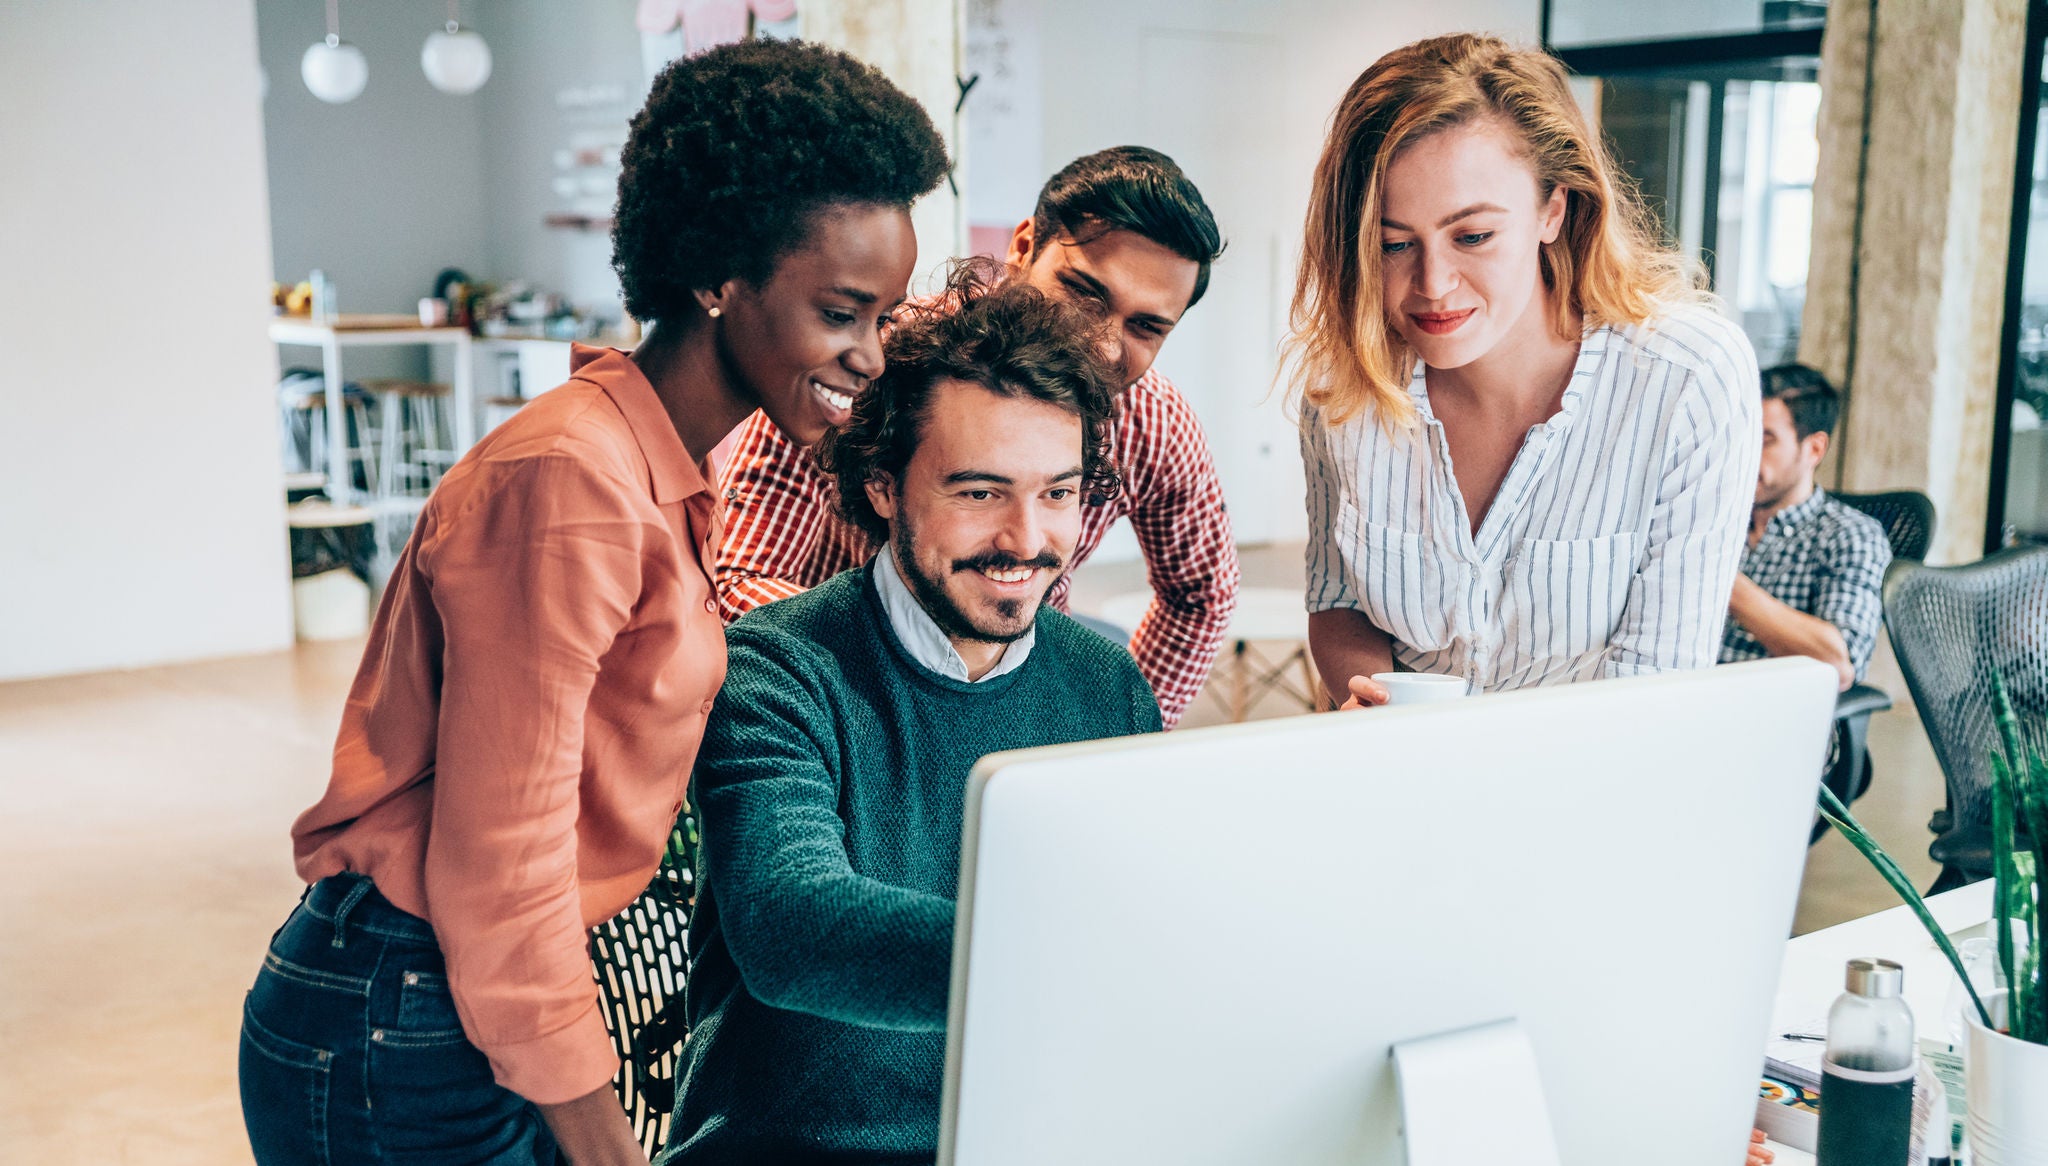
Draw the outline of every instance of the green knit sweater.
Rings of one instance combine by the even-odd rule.
[[[1036,642],[1021,668],[975,685],[943,677],[915,663],[892,632],[870,579],[871,563],[801,595],[757,609],[728,629],[729,672],[704,736],[691,791],[702,832],[686,1006],[691,1028],[665,1163],[928,1162],[936,1151],[965,783],[975,761],[992,752],[1160,730],[1155,698],[1125,650],[1048,607],[1038,611]]]

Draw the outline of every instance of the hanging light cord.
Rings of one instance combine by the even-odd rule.
[[[330,45],[337,45],[340,41],[338,26],[338,0],[327,0],[326,4],[327,24],[327,30],[326,42]]]
[[[455,33],[460,30],[459,17],[459,0],[448,0],[446,30],[451,34]]]

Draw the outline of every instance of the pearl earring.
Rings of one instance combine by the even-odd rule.
[[[707,309],[707,315],[711,318],[719,318],[722,314],[721,309],[717,306],[712,306]]]

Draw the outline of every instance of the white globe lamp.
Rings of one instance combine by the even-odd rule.
[[[444,29],[431,33],[425,41],[421,55],[421,66],[428,80],[437,90],[456,95],[474,94],[488,79],[492,70],[492,57],[489,47],[479,34],[450,20]]]
[[[308,89],[319,99],[330,104],[341,104],[353,100],[363,92],[367,81],[367,62],[360,49],[340,39],[338,35],[330,33],[324,41],[315,43],[306,50],[301,62],[301,75]]]

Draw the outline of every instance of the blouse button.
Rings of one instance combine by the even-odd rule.
[[[419,983],[419,975],[414,972],[406,972],[403,977],[404,984],[408,986],[417,986]]]
[[[704,602],[704,609],[709,613],[716,613],[716,603],[714,599],[707,598]]]
[[[381,1029],[375,1029],[370,1034],[371,1041],[379,1043],[383,1042],[385,1038],[385,1032]]]

